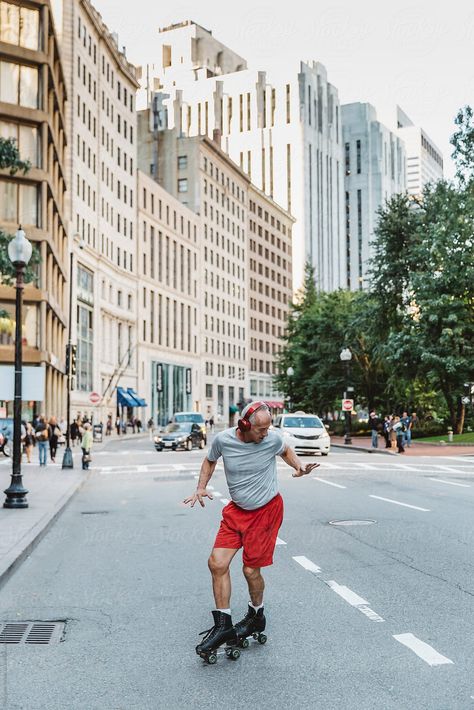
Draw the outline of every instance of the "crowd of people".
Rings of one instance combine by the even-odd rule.
[[[397,449],[399,453],[405,453],[405,447],[410,447],[412,440],[412,432],[417,422],[417,415],[415,411],[410,414],[404,410],[401,417],[395,414],[385,415],[383,419],[379,417],[375,411],[371,411],[369,417],[369,425],[371,430],[372,444],[372,448],[378,448],[378,439],[379,435],[383,436],[385,443],[385,448],[390,449]]]
[[[33,463],[32,459],[33,451],[37,447],[40,467],[46,467],[48,463],[48,451],[50,463],[55,463],[57,454],[58,446],[66,443],[67,425],[65,418],[58,419],[54,415],[48,418],[43,414],[34,417],[32,422],[22,421],[21,428],[22,459],[25,455],[27,463]],[[82,467],[86,470],[89,466],[92,443],[92,429],[91,424],[87,417],[78,416],[71,424],[70,437],[72,446],[80,445],[82,452]]]

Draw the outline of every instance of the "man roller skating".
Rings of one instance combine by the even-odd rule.
[[[263,597],[265,584],[261,572],[262,567],[271,565],[278,532],[283,518],[283,500],[278,491],[276,456],[281,456],[288,465],[295,469],[292,477],[300,477],[309,473],[320,464],[308,464],[304,466],[293,450],[287,446],[277,432],[268,430],[271,424],[271,415],[265,403],[260,401],[249,404],[243,411],[237,427],[228,429],[217,434],[201,467],[197,491],[183,501],[193,507],[197,501],[204,508],[204,497],[213,498],[206,488],[214,472],[218,460],[222,455],[226,478],[231,500],[224,508],[221,524],[208,563],[211,574],[216,608],[213,612],[214,624],[196,648],[197,654],[211,662],[215,662],[215,650],[225,643],[230,647],[240,644],[245,647],[249,643],[244,640],[254,633],[257,637],[265,628]],[[243,546],[243,572],[248,585],[250,600],[246,616],[234,626],[232,622],[230,605],[231,585],[229,566],[234,556]],[[232,650],[227,647],[226,652],[231,656]],[[260,635],[261,642],[266,639]]]

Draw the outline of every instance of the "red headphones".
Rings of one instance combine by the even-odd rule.
[[[252,425],[250,421],[250,416],[258,410],[264,408],[268,411],[268,407],[266,403],[262,401],[258,401],[253,404],[247,411],[238,421],[237,425],[239,430],[244,433],[250,431]]]

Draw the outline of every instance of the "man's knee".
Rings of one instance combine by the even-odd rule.
[[[209,569],[213,575],[220,576],[224,575],[228,572],[229,568],[229,562],[225,559],[220,559],[212,553],[208,560],[208,565]]]
[[[244,565],[243,568],[243,573],[247,580],[252,580],[256,579],[261,576],[260,575],[260,568],[254,568]]]

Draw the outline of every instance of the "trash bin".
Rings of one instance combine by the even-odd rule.
[[[103,436],[103,427],[102,423],[98,424],[94,424],[93,427],[93,441],[96,442],[102,442]]]

